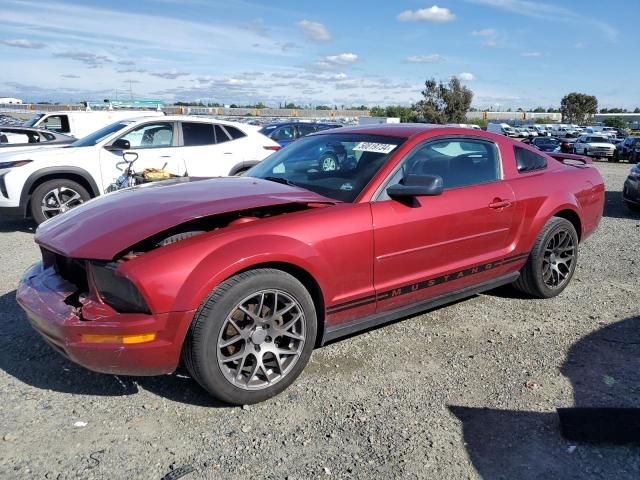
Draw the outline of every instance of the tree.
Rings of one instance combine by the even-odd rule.
[[[636,107],[633,112],[634,113],[640,113],[640,107]]]
[[[546,113],[546,112],[545,108],[539,106],[532,110],[533,113]]]
[[[294,103],[286,103],[284,107],[286,109],[299,109],[302,108]]]
[[[441,124],[448,123],[462,123],[470,107],[473,97],[473,92],[467,87],[462,85],[458,78],[452,77],[448,84],[443,83],[442,81],[438,82],[433,78],[425,81],[425,89],[421,92],[424,98],[415,104],[414,108],[418,116],[429,122]]]
[[[331,107],[326,105],[318,105],[317,107],[316,105],[316,110],[331,110]]]
[[[628,122],[623,119],[625,118],[619,117],[609,117],[603,120],[604,126],[622,129],[626,129],[628,126]]]
[[[596,114],[598,111],[598,104],[596,96],[573,92],[565,96],[561,101],[561,110],[563,121],[580,124],[584,124],[589,122],[592,115]]]

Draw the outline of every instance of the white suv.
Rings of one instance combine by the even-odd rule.
[[[596,158],[602,157],[613,158],[615,150],[615,145],[610,142],[609,138],[603,135],[588,134],[584,134],[579,136],[574,144],[574,153],[580,154]]]
[[[163,116],[123,120],[107,126],[67,146],[43,149],[25,149],[19,152],[0,154],[0,214],[29,215],[38,223],[76,206],[91,198],[114,190],[116,182],[126,167],[123,157],[124,152],[133,151],[139,156],[134,165],[137,172],[147,168],[163,168],[173,175],[199,177],[227,176],[242,173],[280,148],[278,144],[260,133],[253,126],[207,118],[184,116]]]

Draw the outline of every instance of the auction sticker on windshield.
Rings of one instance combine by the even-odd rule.
[[[352,149],[355,151],[361,151],[379,153],[387,154],[394,150],[397,145],[369,142],[360,142]]]

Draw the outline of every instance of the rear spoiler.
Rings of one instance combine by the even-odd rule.
[[[594,163],[590,157],[581,155],[564,153],[549,152],[548,155],[556,160],[568,165],[586,165]]]

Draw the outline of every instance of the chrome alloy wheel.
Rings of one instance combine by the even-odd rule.
[[[321,170],[327,172],[332,171],[336,171],[338,168],[338,162],[336,158],[330,155],[326,156],[321,159]]]
[[[84,201],[79,193],[72,189],[64,186],[51,190],[44,195],[42,200],[41,207],[42,213],[47,219],[66,212],[66,211],[83,203]]]
[[[560,288],[569,280],[575,258],[576,248],[572,235],[566,229],[561,229],[554,234],[548,241],[543,254],[542,267],[543,280],[546,286],[552,289]]]
[[[298,361],[305,345],[306,335],[306,325],[303,311],[299,303],[290,295],[280,290],[263,290],[250,295],[237,304],[226,318],[219,335],[217,345],[217,353],[218,365],[224,376],[234,386],[248,390],[259,390],[272,386],[286,376]]]

